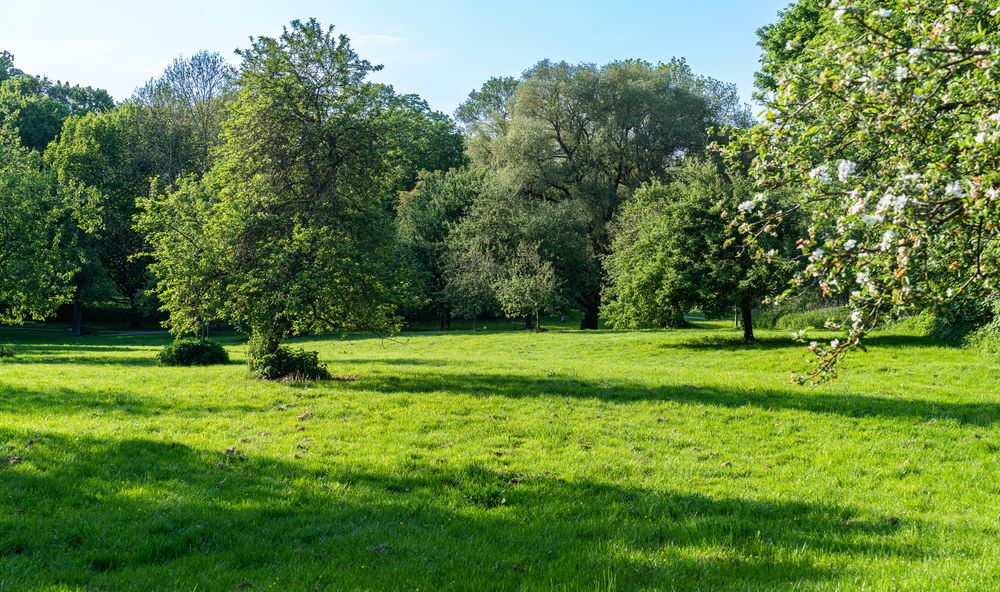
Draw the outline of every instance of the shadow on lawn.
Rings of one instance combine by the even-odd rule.
[[[655,385],[621,380],[589,381],[562,375],[538,377],[498,374],[463,373],[457,374],[367,376],[345,388],[393,393],[407,392],[416,393],[441,392],[481,396],[499,396],[513,398],[548,396],[590,398],[623,403],[634,401],[666,401],[685,404],[710,405],[732,408],[751,407],[767,410],[791,410],[859,418],[874,416],[923,420],[952,420],[964,424],[987,426],[1000,422],[1000,405],[993,403],[957,402],[896,397],[811,391],[803,388],[795,390],[757,389],[752,390],[686,385]]]
[[[743,589],[837,580],[846,570],[829,566],[843,561],[922,558],[926,552],[904,541],[914,539],[899,532],[924,525],[887,516],[867,516],[837,504],[711,496],[589,480],[565,480],[555,476],[512,474],[479,465],[385,466],[381,473],[337,465],[195,450],[182,444],[135,439],[117,441],[0,431],[0,453],[20,456],[21,463],[0,469],[0,498],[11,511],[0,514],[0,574],[15,587],[36,588],[50,586],[231,589],[275,585],[284,589],[366,588],[370,589],[515,589],[544,587],[558,581],[570,589]]]
[[[214,413],[247,413],[267,411],[271,406],[263,400],[258,407],[236,404],[216,405],[196,404],[189,397],[181,398],[158,397],[148,392],[143,396],[121,390],[52,387],[41,390],[27,389],[0,384],[0,413],[8,413],[16,415],[44,415],[102,414],[109,413],[135,417],[165,415],[188,417],[202,417]]]

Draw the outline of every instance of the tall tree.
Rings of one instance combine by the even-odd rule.
[[[481,190],[484,179],[483,171],[464,169],[453,169],[447,172],[420,172],[416,186],[412,191],[401,193],[397,211],[397,236],[404,260],[404,267],[409,270],[411,286],[418,296],[424,298],[439,317],[442,330],[450,327],[452,304],[446,293],[446,272],[448,261],[447,241],[451,230],[467,212]]]
[[[173,159],[162,164],[159,168],[175,172],[174,178],[186,172],[204,173],[210,168],[212,149],[218,144],[227,103],[235,92],[236,71],[221,54],[201,50],[189,58],[177,57],[160,77],[151,80],[137,90],[132,98],[133,103],[146,107],[143,112],[150,120],[148,127],[160,134],[165,134],[180,141],[172,150],[161,150],[162,156]]]
[[[358,57],[346,37],[311,20],[292,22],[280,36],[253,38],[249,48],[239,52],[243,60],[230,117],[226,120],[216,162],[202,183],[203,191],[181,185],[180,191],[193,191],[192,199],[201,201],[189,211],[208,211],[201,257],[192,261],[210,281],[203,287],[218,304],[216,314],[252,331],[251,363],[278,352],[281,340],[292,333],[329,329],[392,329],[395,325],[392,261],[391,220],[385,211],[387,131],[380,88],[366,79],[379,68]],[[156,248],[156,270],[165,306],[172,316],[192,317],[190,298],[170,298],[168,289],[183,282],[188,265],[167,248]],[[145,227],[153,227],[152,245],[168,245],[189,226],[175,221],[169,209],[144,203]],[[153,202],[173,199],[170,194]]]
[[[53,175],[43,169],[40,156],[20,145],[17,135],[9,128],[0,126],[0,232],[0,321],[19,322],[29,318],[40,320],[52,314],[57,306],[72,297],[73,289],[69,281],[74,271],[73,236],[62,234],[59,220],[66,212],[69,195],[60,193]]]
[[[471,142],[485,145],[470,154],[485,165],[495,167],[522,198],[549,202],[574,201],[586,218],[586,237],[597,266],[609,247],[607,227],[621,203],[642,184],[660,176],[682,155],[702,150],[710,140],[708,129],[717,124],[741,123],[747,118],[734,87],[695,75],[683,61],[674,61],[656,66],[640,61],[615,62],[602,67],[543,61],[524,74],[510,100],[500,91],[488,95],[488,101],[475,94],[459,111],[469,114]],[[599,275],[578,295],[577,302],[582,311],[581,328],[596,329],[601,285]],[[481,122],[503,121],[504,108],[510,111],[509,123],[488,126]],[[503,83],[501,91],[511,88]]]

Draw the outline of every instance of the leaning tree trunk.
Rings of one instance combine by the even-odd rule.
[[[741,300],[741,311],[743,331],[743,340],[748,343],[756,340],[753,333],[752,308],[752,298],[750,294],[745,294]]]

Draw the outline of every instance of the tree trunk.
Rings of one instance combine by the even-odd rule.
[[[580,329],[585,330],[594,330],[598,329],[598,317],[600,302],[600,293],[598,288],[595,288],[584,297],[581,303],[581,314]]]
[[[133,298],[130,298],[130,317],[129,328],[133,330],[141,329],[143,317],[144,315]]]
[[[476,330],[476,326],[477,316],[474,312],[472,315],[472,330],[474,331]]]
[[[73,299],[72,308],[71,335],[77,337],[82,335],[82,304],[78,293],[80,288],[78,286],[77,293]]]
[[[532,320],[532,316],[529,312],[529,314],[524,315],[524,329],[527,330],[531,330],[533,329],[532,324],[533,324]]]
[[[540,320],[540,313],[539,309],[536,308],[535,313],[535,330],[536,332],[541,331]]]
[[[756,341],[753,333],[752,310],[752,299],[749,294],[744,296],[741,301],[741,311],[743,331],[743,340],[748,343]]]
[[[446,307],[442,309],[440,315],[440,330],[445,331],[450,330],[451,326],[451,309]]]

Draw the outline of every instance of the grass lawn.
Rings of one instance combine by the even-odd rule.
[[[789,385],[790,372],[804,368],[805,352],[781,333],[763,333],[762,343],[746,348],[732,329],[719,326],[664,332],[518,332],[410,333],[394,339],[334,338],[305,340],[342,380],[304,385],[254,382],[247,377],[240,340],[226,340],[234,361],[228,366],[194,369],[158,368],[154,359],[166,336],[83,337],[1,330],[0,343],[13,343],[19,356],[0,363],[0,590],[741,590],[753,589],[894,590],[1000,590],[1000,362],[912,337],[885,335],[873,339],[869,353],[851,357],[839,382],[813,390]]]

